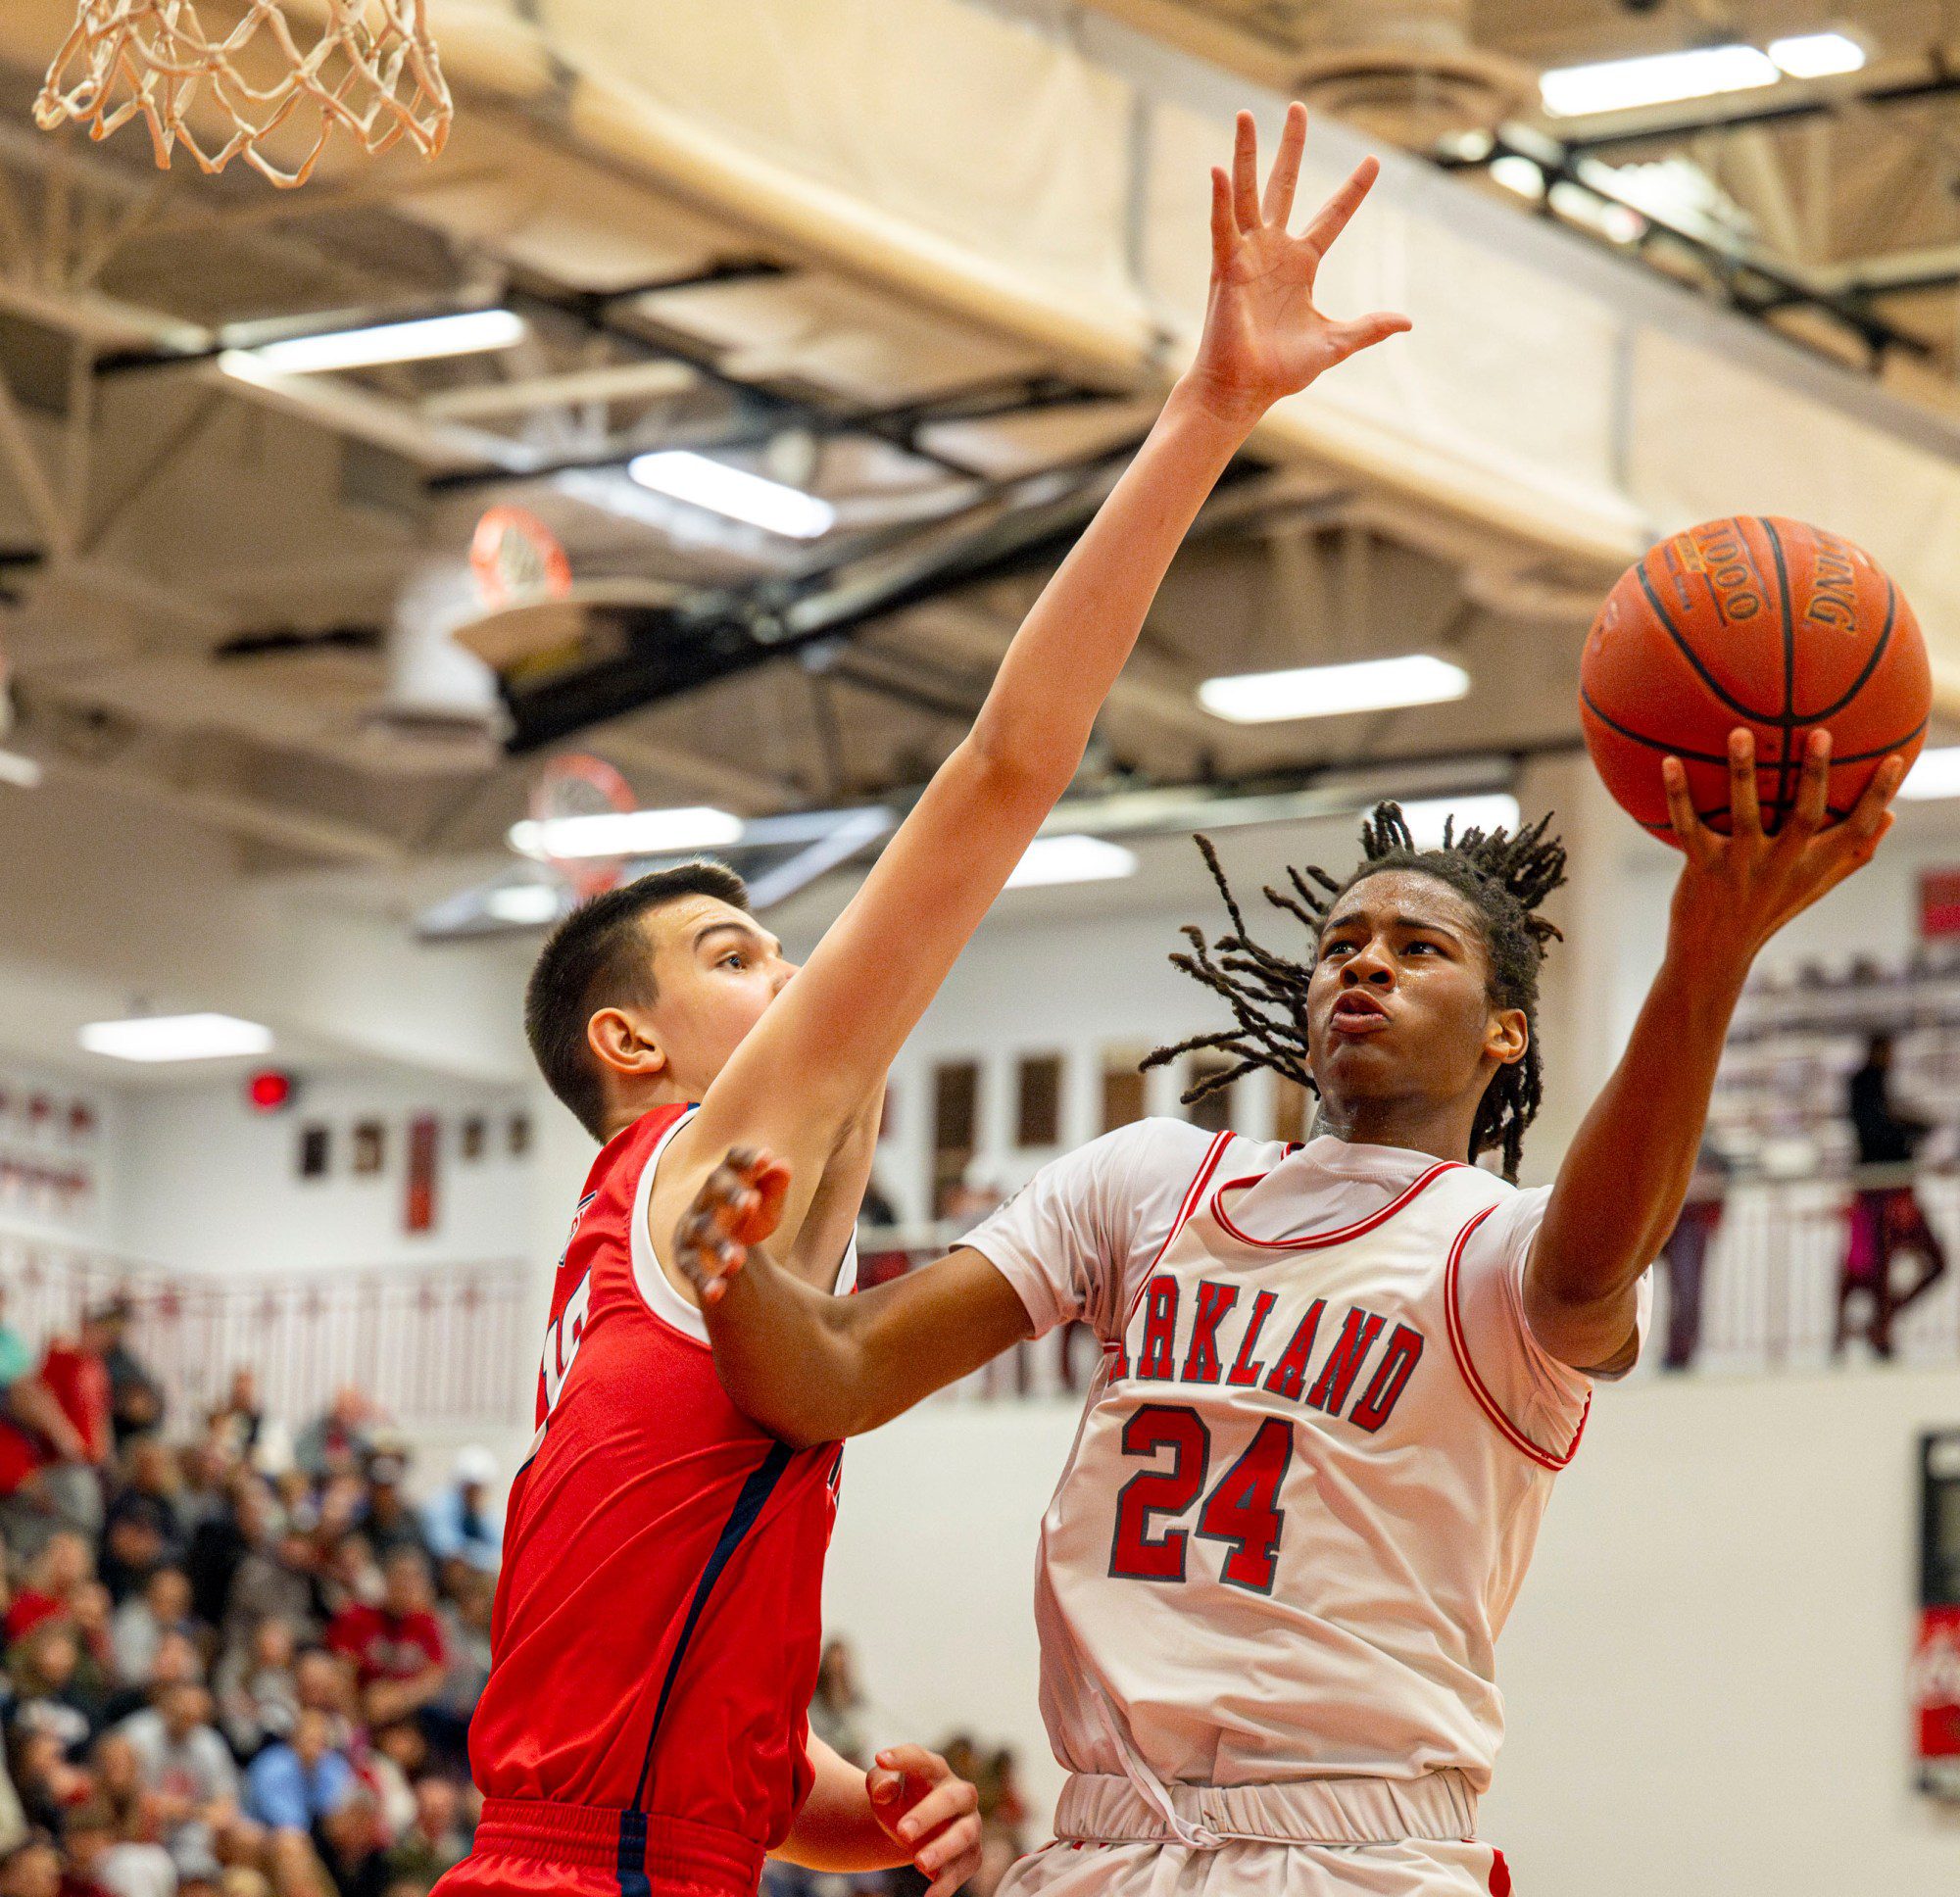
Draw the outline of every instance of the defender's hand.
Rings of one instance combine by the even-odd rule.
[[[913,1866],[932,1881],[924,1897],[949,1897],[977,1871],[982,1853],[977,1792],[972,1784],[955,1775],[945,1758],[913,1744],[880,1751],[866,1776],[866,1792],[878,1824],[903,1848],[910,1853]]]
[[[1687,858],[1673,900],[1673,928],[1685,945],[1705,953],[1740,952],[1745,964],[1783,925],[1869,861],[1894,818],[1887,806],[1906,773],[1903,758],[1886,757],[1855,806],[1842,821],[1827,829],[1832,741],[1828,730],[1814,730],[1808,739],[1795,803],[1775,836],[1765,834],[1759,801],[1753,733],[1740,727],[1731,733],[1729,748],[1731,832],[1726,838],[1701,821],[1693,806],[1685,765],[1672,754],[1662,764],[1672,827]]]
[[[790,1170],[765,1151],[734,1147],[709,1176],[677,1227],[674,1249],[676,1263],[692,1284],[703,1307],[716,1303],[725,1292],[727,1281],[742,1269],[750,1248],[762,1242],[776,1231],[791,1179]]]
[[[1360,350],[1412,326],[1405,316],[1382,312],[1346,321],[1332,320],[1314,306],[1313,293],[1319,264],[1371,188],[1380,165],[1367,158],[1327,201],[1298,238],[1288,233],[1307,124],[1305,107],[1292,105],[1262,202],[1257,193],[1256,133],[1250,113],[1238,115],[1233,172],[1213,168],[1211,205],[1212,273],[1205,324],[1198,355],[1185,379],[1212,412],[1249,427],[1275,402],[1304,388],[1326,369]]]

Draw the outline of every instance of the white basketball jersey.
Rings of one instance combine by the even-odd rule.
[[[1527,1566],[1554,1475],[1576,1448],[1590,1386],[1523,1337],[1520,1262],[1544,1201],[1475,1168],[1321,1139],[1301,1150],[1152,1122],[1066,1159],[966,1240],[1003,1268],[1043,1329],[1066,1315],[1096,1323],[1104,1350],[1070,1459],[1042,1527],[1035,1600],[1043,1654],[1042,1705],[1057,1759],[1070,1770],[1226,1786],[1340,1774],[1407,1778],[1455,1769],[1474,1792],[1487,1786],[1502,1731],[1493,1651]],[[1175,1213],[1134,1226],[1121,1193],[1158,1195],[1166,1150],[1191,1158],[1194,1141],[1202,1158],[1182,1174]],[[1494,1215],[1512,1252],[1479,1251],[1478,1288],[1465,1298],[1463,1257]],[[1474,1308],[1487,1361],[1500,1359],[1500,1398],[1471,1356],[1464,1311]],[[1517,1392],[1535,1384],[1545,1400],[1535,1410]]]

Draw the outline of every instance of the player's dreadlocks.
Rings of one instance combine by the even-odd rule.
[[[1538,978],[1548,945],[1560,932],[1537,908],[1565,879],[1566,851],[1558,838],[1547,836],[1550,815],[1517,831],[1467,829],[1460,836],[1446,823],[1441,850],[1417,850],[1399,804],[1384,802],[1361,824],[1362,864],[1343,883],[1316,866],[1288,870],[1293,896],[1265,887],[1268,901],[1300,921],[1316,943],[1333,906],[1359,882],[1377,873],[1405,869],[1433,876],[1466,899],[1482,921],[1490,967],[1489,994],[1494,1007],[1523,1009],[1530,1039],[1522,1060],[1499,1068],[1487,1087],[1474,1122],[1469,1158],[1500,1147],[1504,1178],[1516,1181],[1523,1137],[1542,1103],[1542,1067],[1537,1038]],[[1236,1064],[1205,1077],[1182,1095],[1188,1105],[1262,1066],[1318,1093],[1308,1062],[1307,994],[1313,958],[1299,964],[1254,944],[1208,837],[1195,839],[1228,910],[1233,928],[1209,946],[1197,926],[1184,926],[1193,953],[1173,953],[1171,962],[1224,997],[1238,1025],[1156,1049],[1143,1063],[1145,1068],[1166,1064],[1196,1050],[1216,1050],[1236,1056]]]

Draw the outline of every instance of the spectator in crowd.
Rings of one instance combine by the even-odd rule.
[[[191,1534],[184,1564],[191,1582],[195,1615],[206,1625],[222,1626],[227,1622],[232,1585],[247,1555],[270,1544],[280,1518],[269,1487],[261,1479],[240,1470],[232,1472],[223,1507],[210,1516]]]
[[[194,1638],[197,1626],[192,1617],[192,1594],[188,1578],[180,1568],[159,1567],[149,1577],[140,1591],[130,1595],[115,1613],[112,1625],[112,1645],[116,1673],[122,1680],[135,1681],[149,1678],[161,1643],[168,1633],[176,1632]]]
[[[116,1390],[141,1386],[116,1358],[123,1314],[105,1306],[34,1365],[27,1342],[0,1326],[0,1897],[420,1897],[465,1851],[476,1805],[465,1765],[467,1723],[487,1670],[498,1532],[481,1455],[466,1457],[426,1517],[408,1498],[401,1446],[376,1438],[372,1406],[344,1391],[311,1431],[310,1470],[280,1466],[278,1427],[246,1375],[189,1443],[177,1445],[136,1405],[118,1406]],[[424,1550],[432,1537],[444,1551],[438,1568]]]
[[[1865,1292],[1872,1311],[1864,1334],[1875,1353],[1885,1359],[1894,1354],[1893,1324],[1898,1315],[1932,1289],[1947,1269],[1944,1247],[1928,1223],[1910,1180],[1860,1187],[1852,1201],[1838,1292],[1834,1354],[1841,1353],[1850,1337],[1849,1308],[1854,1294]],[[1894,1042],[1888,1033],[1870,1036],[1865,1061],[1849,1080],[1848,1106],[1861,1168],[1910,1166],[1934,1124],[1903,1109],[1892,1095]],[[1902,1292],[1893,1282],[1893,1260],[1903,1252],[1919,1259],[1919,1277]]]
[[[296,1629],[310,1629],[318,1618],[319,1605],[316,1578],[318,1540],[285,1515],[267,1487],[255,1483],[241,1515],[248,1547],[233,1570],[221,1618],[221,1630],[227,1642],[236,1643],[248,1630],[270,1620],[281,1620]]]
[[[162,1428],[165,1418],[165,1395],[161,1385],[130,1347],[128,1336],[135,1309],[129,1297],[118,1295],[101,1306],[97,1314],[102,1359],[109,1379],[111,1417],[116,1444],[120,1448]]]
[[[181,1565],[187,1552],[188,1536],[179,1501],[180,1478],[177,1459],[159,1437],[144,1435],[133,1440],[123,1454],[122,1479],[114,1484],[104,1519],[103,1579],[118,1601],[127,1598],[159,1566]]]
[[[388,1876],[382,1827],[374,1794],[359,1785],[337,1809],[320,1821],[314,1833],[319,1854],[339,1897],[386,1897]]]
[[[24,1838],[28,1825],[11,1764],[4,1747],[0,1747],[0,1856],[12,1849]]]
[[[16,1725],[12,1727],[10,1775],[17,1788],[24,1819],[24,1829],[57,1830],[67,1810],[89,1795],[90,1773],[70,1763],[62,1740],[55,1733]]]
[[[209,1693],[200,1683],[178,1682],[165,1687],[152,1707],[129,1717],[117,1729],[134,1754],[139,1786],[151,1798],[163,1830],[162,1839],[182,1877],[216,1870],[221,1851],[242,1841],[241,1779],[228,1748],[211,1723],[212,1706]]]
[[[161,1845],[120,1835],[114,1810],[106,1801],[92,1797],[67,1810],[60,1834],[70,1870],[63,1885],[63,1897],[173,1897],[177,1882],[174,1865]]]
[[[406,1879],[425,1890],[467,1854],[469,1840],[463,1822],[463,1798],[455,1779],[427,1774],[416,1778],[414,1785],[415,1816],[388,1855],[388,1873],[391,1881]]]
[[[233,1374],[225,1399],[212,1410],[209,1419],[209,1435],[223,1455],[241,1464],[252,1465],[268,1427],[255,1369],[241,1365]]]
[[[35,1560],[26,1569],[24,1581],[15,1592],[4,1616],[4,1629],[9,1642],[22,1639],[43,1621],[72,1616],[79,1593],[94,1579],[94,1559],[89,1541],[74,1531],[61,1531],[48,1537]]]
[[[378,1726],[417,1714],[440,1694],[448,1664],[441,1627],[433,1611],[433,1592],[427,1557],[417,1548],[404,1546],[390,1555],[383,1569],[384,1593],[378,1605],[353,1604],[340,1611],[327,1630],[328,1646],[355,1663],[363,1713],[369,1724]]]
[[[329,1409],[300,1434],[294,1445],[294,1463],[307,1477],[318,1482],[336,1475],[359,1475],[371,1451],[369,1432],[373,1410],[363,1392],[350,1386],[337,1392]]]
[[[45,1734],[55,1739],[65,1760],[80,1755],[92,1735],[93,1720],[75,1690],[78,1650],[75,1634],[65,1618],[40,1621],[25,1637],[12,1644],[6,1657],[12,1696],[8,1718],[14,1731],[24,1734]]]
[[[358,1787],[356,1770],[335,1743],[336,1734],[328,1715],[310,1709],[297,1718],[290,1739],[267,1746],[252,1762],[246,1773],[246,1811],[256,1822],[273,1830],[294,1830],[311,1835],[316,1826],[338,1811]]]
[[[59,1897],[62,1872],[61,1858],[54,1845],[44,1834],[32,1834],[0,1861],[0,1897]]]
[[[1699,1347],[1706,1256],[1723,1215],[1728,1166],[1720,1152],[1705,1140],[1699,1150],[1686,1202],[1661,1254],[1668,1284],[1668,1327],[1662,1369],[1676,1371],[1689,1369]]]
[[[94,1537],[102,1520],[102,1492],[98,1469],[107,1445],[106,1373],[101,1387],[100,1441],[96,1432],[98,1413],[90,1398],[95,1386],[84,1353],[58,1340],[49,1346],[39,1367],[9,1380],[0,1413],[0,1534],[17,1560],[32,1560],[52,1534],[67,1529]]]
[[[471,1715],[488,1679],[491,1658],[490,1628],[494,1604],[495,1579],[458,1560],[444,1565],[444,1599],[438,1613],[448,1664],[441,1692],[422,1712],[419,1719],[433,1748],[446,1764],[467,1776],[467,1740]]]
[[[811,1731],[847,1761],[861,1768],[866,1764],[868,1751],[861,1726],[863,1700],[857,1684],[855,1661],[850,1645],[841,1638],[830,1638],[823,1648],[808,1717]]]
[[[268,1744],[294,1734],[300,1712],[296,1672],[297,1642],[294,1623],[276,1615],[262,1619],[243,1639],[227,1647],[218,1663],[214,1684],[220,1724],[237,1759],[250,1763]]]
[[[385,1562],[396,1550],[407,1548],[420,1553],[426,1561],[431,1553],[419,1513],[409,1503],[403,1487],[408,1468],[408,1456],[400,1445],[392,1442],[376,1448],[368,1464],[366,1495],[359,1516],[362,1531],[376,1559]]]
[[[424,1545],[437,1562],[461,1561],[482,1573],[495,1575],[501,1560],[502,1526],[491,1509],[490,1490],[497,1478],[496,1460],[489,1450],[479,1445],[467,1445],[457,1454],[450,1484],[428,1504],[423,1517]]]

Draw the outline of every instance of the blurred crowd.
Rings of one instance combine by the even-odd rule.
[[[955,1771],[977,1787],[982,1827],[982,1863],[962,1888],[962,1897],[992,1897],[1009,1866],[1028,1846],[1029,1809],[1019,1784],[1014,1754],[1007,1748],[986,1748],[961,1731],[938,1740],[937,1747]],[[919,1735],[886,1730],[871,1738],[872,1708],[859,1686],[855,1659],[847,1641],[831,1639],[823,1651],[808,1719],[811,1732],[852,1763],[867,1767],[878,1745]],[[928,1881],[910,1867],[876,1873],[819,1873],[772,1861],[765,1867],[762,1897],[920,1897]]]
[[[37,1355],[0,1315],[0,1702],[6,1747],[0,1780],[0,1897],[421,1897],[466,1850],[474,1813],[465,1752],[468,1718],[488,1672],[490,1615],[501,1534],[489,1501],[496,1468],[485,1450],[465,1449],[424,1505],[410,1501],[408,1453],[351,1388],[294,1435],[267,1416],[251,1370],[237,1371],[225,1401],[202,1418],[168,1416],[165,1392],[130,1346],[128,1307],[108,1300]]]

